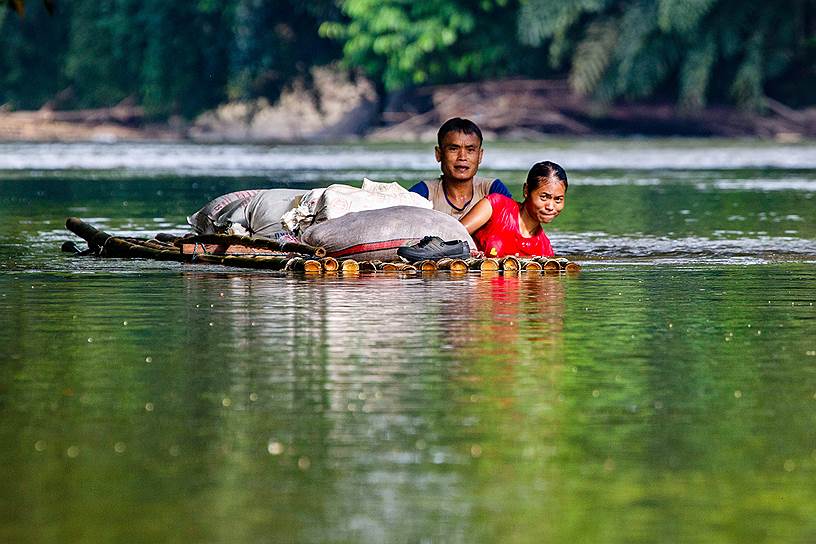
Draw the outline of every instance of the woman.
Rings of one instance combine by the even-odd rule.
[[[559,215],[565,204],[565,197],[568,186],[567,175],[561,166],[549,161],[534,164],[529,172],[523,189],[524,201],[519,203],[503,195],[495,193],[484,198],[460,220],[476,242],[479,248],[489,257],[502,257],[507,255],[552,257],[554,253],[549,240],[541,227],[541,223],[549,223]]]

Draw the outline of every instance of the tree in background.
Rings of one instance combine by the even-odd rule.
[[[361,69],[385,90],[396,90],[407,86],[527,74],[536,65],[534,49],[521,44],[515,39],[518,4],[512,0],[482,0],[475,2],[448,0],[417,0],[410,2],[395,0],[345,0],[339,3],[349,22],[326,22],[320,28],[321,35],[342,41],[344,61],[347,66]]]
[[[0,9],[0,104],[15,108],[36,108],[56,97],[62,107],[108,107],[130,96],[156,118],[178,114],[189,117],[230,99],[277,98],[286,85],[309,74],[310,68],[342,57],[345,67],[363,69],[382,93],[417,85],[523,76],[541,78],[561,77],[568,73],[573,89],[602,101],[669,99],[688,109],[700,108],[712,101],[737,103],[748,108],[760,108],[768,92],[798,106],[816,103],[816,0],[788,0],[785,5],[759,0],[317,0],[308,3],[295,0],[99,0],[45,1],[0,0],[11,9]]]
[[[289,2],[284,5],[278,0],[238,0],[235,9],[230,67],[229,97],[233,99],[264,97],[271,99],[277,98],[284,88],[295,78],[309,79],[309,70],[312,66],[326,64],[340,57],[340,46],[336,42],[319,37],[318,28],[321,22],[337,20],[341,15],[333,0],[316,0],[309,2]]]
[[[71,3],[70,30],[65,76],[72,83],[79,106],[109,105],[131,95],[135,96],[149,114],[159,116],[174,114],[189,116],[224,101],[228,73],[226,69],[231,41],[232,8],[229,0],[200,0],[188,2],[166,2],[162,0],[77,0]]]
[[[813,52],[814,2],[806,0],[786,2],[784,8],[774,2],[733,0],[578,0],[571,2],[556,0],[524,0],[519,16],[519,35],[522,42],[535,46],[548,45],[550,65],[556,67],[570,66],[570,84],[578,91],[605,101],[617,98],[640,99],[662,94],[672,95],[683,108],[694,109],[704,106],[709,99],[732,100],[741,105],[753,109],[761,107],[768,83],[784,77],[787,72],[808,63],[807,56]]]
[[[265,97],[273,102],[291,80],[308,73],[310,67],[339,57],[339,44],[318,36],[319,23],[340,16],[332,0],[304,3],[293,0],[194,0],[174,3],[163,0],[76,0],[56,3],[56,16],[48,17],[45,7],[47,3],[28,2],[25,17],[9,16],[10,10],[0,9],[0,33],[4,42],[0,52],[0,103],[17,108],[37,108],[57,95],[62,107],[109,107],[130,96],[144,107],[149,116],[162,117],[178,114],[189,118],[228,99]],[[2,2],[15,9],[20,0]]]
[[[0,3],[0,88],[0,104],[9,103],[16,108],[38,108],[68,84],[62,70],[65,60],[65,53],[68,36],[66,25],[58,18],[50,17],[44,4],[39,2],[31,2],[24,16],[16,14],[10,9],[4,9]],[[13,7],[11,2],[4,2],[9,8],[18,9],[16,3]]]

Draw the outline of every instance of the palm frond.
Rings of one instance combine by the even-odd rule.
[[[717,56],[716,42],[712,36],[706,36],[696,41],[694,46],[684,57],[679,76],[680,87],[678,100],[680,105],[683,109],[690,110],[698,109],[705,106],[709,82]]]
[[[589,26],[583,39],[579,44],[574,55],[569,81],[572,88],[577,92],[583,94],[591,94],[596,90],[609,65],[612,60],[618,39],[620,26],[617,19],[607,19],[609,20],[595,22]]]

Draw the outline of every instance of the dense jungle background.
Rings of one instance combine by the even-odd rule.
[[[512,81],[532,81],[551,80],[550,95],[558,111],[570,110],[563,97],[581,101],[583,119],[602,116],[623,105],[670,106],[672,116],[693,116],[707,108],[730,107],[742,114],[772,114],[800,122],[799,132],[810,134],[816,100],[816,1],[790,0],[782,4],[750,0],[481,0],[477,2],[450,0],[319,0],[307,3],[287,0],[199,0],[181,3],[155,0],[6,1],[0,13],[0,106],[4,111],[48,109],[57,111],[125,106],[140,108],[119,121],[139,123],[172,119],[180,123],[223,105],[261,99],[272,105],[290,88],[302,89],[321,108],[320,95],[334,83],[315,84],[315,70],[325,66],[351,80],[371,82],[365,93],[375,112],[362,121],[365,127],[380,126],[428,111],[442,100],[423,89],[509,80],[511,86],[481,92],[501,95],[518,91]],[[579,127],[557,121],[549,124],[573,133],[597,129],[599,125]]]

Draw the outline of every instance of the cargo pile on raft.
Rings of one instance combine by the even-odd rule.
[[[580,270],[580,266],[565,259],[504,257],[500,259],[484,257],[465,228],[452,216],[432,209],[428,200],[393,183],[375,182],[365,179],[361,188],[337,184],[324,188],[308,190],[276,189],[239,191],[218,197],[186,219],[195,232],[182,236],[160,234],[153,238],[140,238],[116,236],[103,232],[77,218],[68,218],[65,227],[88,243],[88,250],[81,251],[71,241],[63,245],[64,251],[102,257],[137,258],[211,264],[278,271],[358,273],[363,272],[390,271],[410,273],[443,270],[462,273],[469,270],[574,272]],[[399,256],[400,250],[426,238],[457,242],[466,250],[460,254],[411,262]]]
[[[325,248],[293,242],[280,242],[273,240],[225,234],[206,234],[178,237],[160,233],[154,238],[140,238],[115,236],[99,230],[78,218],[72,217],[66,221],[66,228],[87,242],[88,249],[79,252],[73,241],[62,244],[65,251],[78,254],[117,258],[136,258],[204,264],[217,264],[235,267],[281,271],[353,274],[363,272],[397,272],[408,273],[433,272],[438,270],[462,273],[472,270],[481,271],[572,273],[581,270],[579,265],[564,258],[551,259],[540,257],[526,259],[508,256],[500,259],[484,258],[424,260],[412,264],[392,261],[340,259],[327,255]]]

